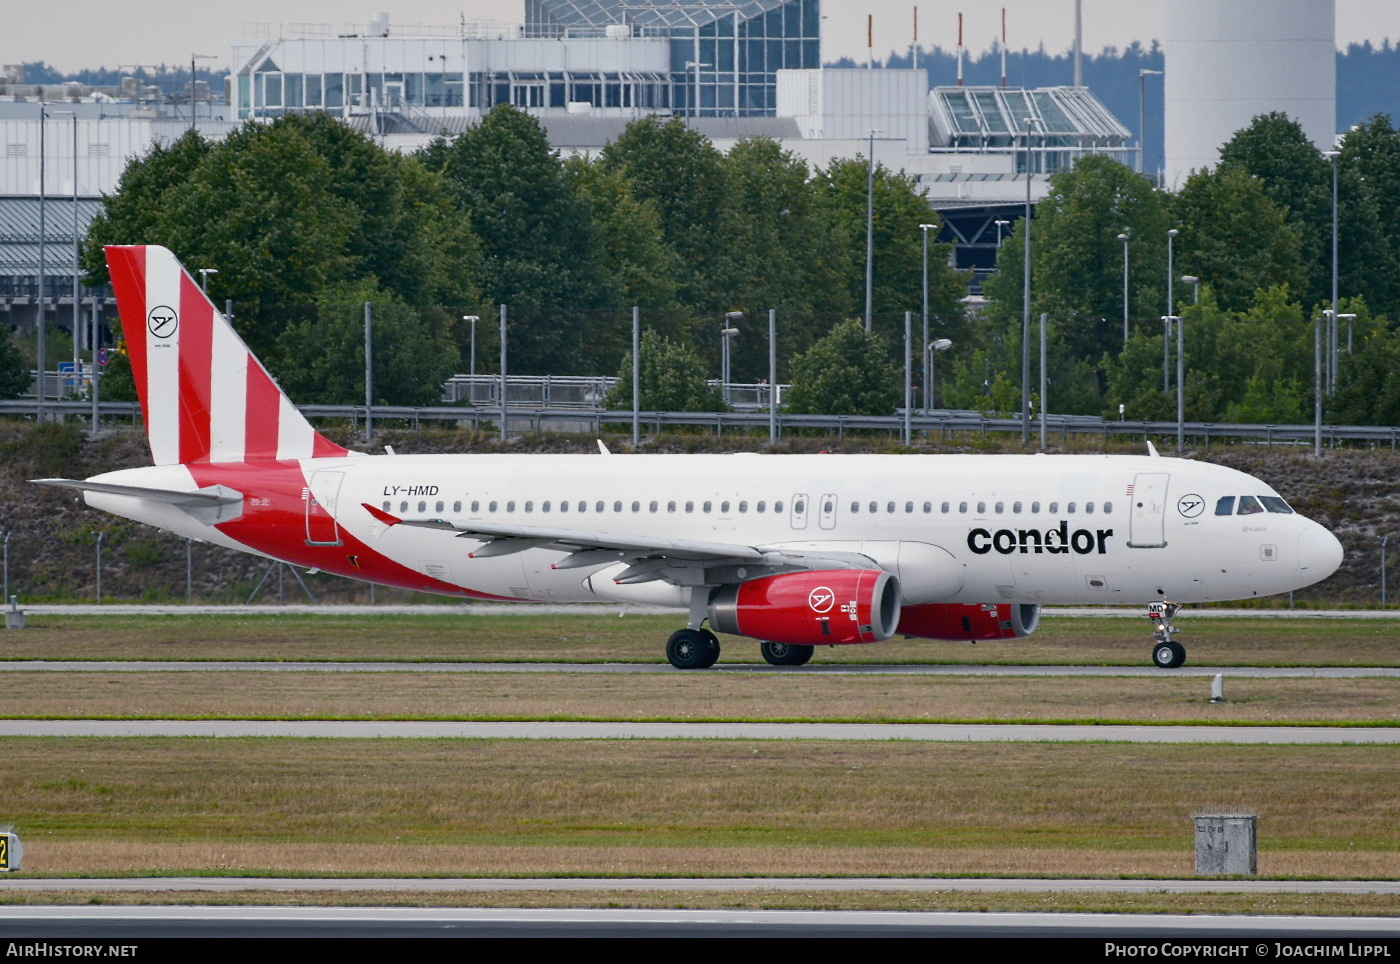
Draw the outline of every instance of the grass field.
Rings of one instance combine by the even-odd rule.
[[[28,629],[0,633],[0,659],[249,660],[346,660],[664,662],[664,641],[683,621],[680,616],[532,615],[361,615],[293,615],[33,616]],[[1192,665],[1339,666],[1400,666],[1400,620],[1254,619],[1193,619],[1189,611],[1176,620]],[[820,648],[814,660],[821,662],[890,663],[1141,665],[1149,663],[1150,625],[1146,619],[1045,617],[1038,632],[1025,639],[982,643],[892,640],[876,645]],[[761,662],[755,642],[725,636],[722,662]]]
[[[776,876],[1192,876],[1192,816],[1199,808],[1246,808],[1259,812],[1261,875],[1400,879],[1400,748],[1383,746],[831,743],[819,742],[0,738],[7,775],[0,820],[14,822],[26,845],[25,874]],[[1398,725],[1400,680],[1226,679],[1227,704],[1212,705],[1204,678],[825,676],[790,670],[758,673],[567,674],[178,672],[5,673],[0,698],[3,718],[586,719],[1304,723],[1336,726],[1340,744],[1347,724]],[[34,617],[28,630],[0,634],[0,659],[662,662],[661,645],[676,616],[130,616]],[[96,902],[427,904],[525,906],[801,907],[1254,913],[1399,914],[1393,898],[1280,895],[657,893],[612,891],[588,894],[327,895],[240,894],[86,895]],[[1179,619],[1194,665],[1400,665],[1400,624],[1377,620],[1203,620]],[[1136,665],[1146,662],[1147,620],[1050,618],[1030,639],[979,645],[902,641],[818,652],[817,661]],[[0,893],[0,902],[50,903],[85,898]],[[754,662],[757,648],[734,640],[724,659]]]
[[[989,677],[827,676],[776,670],[750,674],[680,673],[647,676],[551,673],[100,672],[6,674],[0,690],[0,717],[12,719],[180,719],[574,721],[795,721],[899,723],[982,722],[1216,724],[1400,725],[1400,678],[1330,679],[1229,679],[1224,703],[1210,703],[1211,680],[1203,677]]]
[[[416,875],[972,875],[1167,876],[1192,874],[1192,814],[1200,807],[1252,808],[1259,813],[1262,875],[1400,878],[1400,753],[1391,747],[954,744],[725,741],[597,741],[8,738],[0,742],[9,770],[4,807],[26,842],[26,871],[44,873],[380,873]]]

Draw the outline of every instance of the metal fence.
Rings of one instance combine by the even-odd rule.
[[[925,439],[936,434],[940,439],[1022,432],[1021,419],[967,411],[941,411],[901,413],[886,416],[802,415],[780,412],[774,418],[779,431],[805,429],[826,431],[841,437],[848,430],[879,431],[899,437],[907,425]],[[568,406],[520,405],[512,397],[505,414],[509,432],[571,432],[601,434],[606,426],[631,426],[632,410],[602,410]],[[1125,421],[1051,414],[1044,417],[1046,433],[1067,443],[1070,439],[1124,437],[1175,437],[1176,421]],[[1208,447],[1212,440],[1246,440],[1268,444],[1302,445],[1312,443],[1316,429],[1313,424],[1281,425],[1235,423],[1185,422],[1184,435]],[[500,407],[436,406],[426,407],[374,406],[370,414],[377,424],[387,421],[417,428],[424,423],[452,423],[475,430],[500,430]],[[669,428],[698,428],[721,435],[727,430],[766,430],[771,422],[768,411],[735,411],[719,413],[660,412],[641,411],[641,426],[656,433]],[[1400,440],[1400,426],[1322,425],[1321,436],[1328,447],[1343,442],[1359,442],[1395,448]],[[364,405],[300,405],[299,410],[309,418],[339,419],[358,426],[367,414]],[[141,411],[135,402],[103,402],[98,405],[100,418],[139,420]],[[56,401],[45,404],[47,414],[91,418],[93,405],[87,401]],[[33,399],[0,401],[0,415],[35,417],[37,406]],[[1030,420],[1030,433],[1038,438],[1042,421],[1038,415]]]

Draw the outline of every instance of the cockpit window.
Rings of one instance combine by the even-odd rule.
[[[1234,510],[1235,496],[1223,496],[1218,499],[1215,510],[1216,516],[1228,516],[1233,514]]]
[[[1255,497],[1251,496],[1240,496],[1237,512],[1238,515],[1244,515],[1262,513],[1264,510]]]
[[[1260,500],[1268,511],[1272,513],[1287,514],[1291,514],[1293,511],[1282,498],[1275,496],[1261,496]]]

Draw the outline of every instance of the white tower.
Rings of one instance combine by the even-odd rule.
[[[1331,149],[1336,131],[1335,0],[1167,0],[1165,12],[1165,184],[1177,188],[1192,169],[1214,166],[1219,158],[1219,147],[1260,114],[1277,111],[1292,117],[1319,149]]]

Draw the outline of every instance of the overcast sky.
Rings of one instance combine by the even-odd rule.
[[[523,0],[239,0],[235,3],[179,3],[168,0],[69,0],[56,6],[22,0],[6,0],[0,32],[0,64],[42,60],[63,71],[103,66],[187,63],[192,53],[218,55],[209,65],[227,66],[232,43],[243,38],[246,22],[359,24],[386,9],[393,24],[453,24],[461,18],[517,23],[523,21]],[[950,48],[955,44],[957,11],[964,10],[965,39],[972,50],[987,48],[999,31],[999,8],[1006,7],[1010,49],[1044,47],[1055,53],[1069,48],[1073,34],[1073,0],[858,0],[824,0],[823,57],[830,61],[845,55],[860,61],[866,58],[866,12],[874,13],[875,55],[908,48],[912,35],[913,9],[918,6],[920,44]],[[1083,0],[1085,51],[1161,38],[1163,26],[1163,0]],[[1337,42],[1400,40],[1400,3],[1395,0],[1337,0]]]

